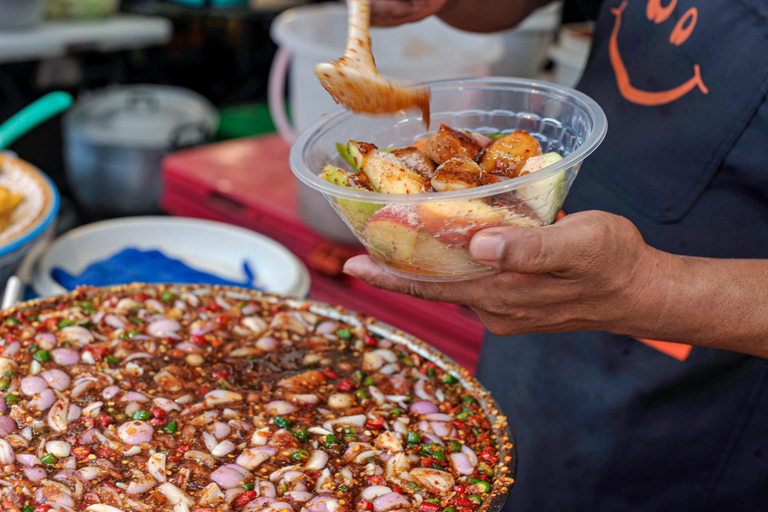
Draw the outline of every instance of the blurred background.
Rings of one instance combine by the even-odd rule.
[[[83,242],[58,252],[47,249],[52,239],[84,224],[110,219],[152,215],[192,217],[236,225],[267,236],[288,248],[311,276],[311,296],[365,312],[371,295],[380,294],[375,314],[427,339],[440,337],[439,331],[419,332],[419,326],[402,326],[402,311],[427,307],[345,280],[340,272],[344,259],[359,250],[353,237],[322,197],[299,186],[288,168],[288,149],[293,137],[335,106],[312,74],[313,65],[342,55],[346,34],[346,11],[342,3],[303,0],[0,0],[0,122],[52,90],[72,94],[75,106],[24,135],[7,148],[51,178],[62,196],[55,224],[23,242],[36,250],[22,265],[20,257],[4,271],[29,276],[43,261],[48,289],[39,284],[31,293],[48,294],[63,290],[51,281],[48,268],[59,264],[80,271],[88,264],[87,255],[65,264],[50,259],[72,257]],[[488,75],[528,77],[574,86],[579,80],[591,44],[591,27],[571,3],[555,2],[539,10],[512,31],[481,36],[459,32],[434,19],[396,29],[376,30],[372,33],[374,54],[382,74],[417,81]],[[444,327],[453,338],[467,338],[446,351],[472,368],[483,327],[469,314]],[[94,244],[125,235],[106,236],[100,231]],[[136,231],[144,234],[160,224],[153,222]],[[310,277],[298,288],[305,295]],[[208,244],[224,243],[214,236]]]

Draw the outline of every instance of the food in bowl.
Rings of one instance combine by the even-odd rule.
[[[12,191],[6,187],[0,185],[0,232],[4,231],[11,225],[13,214],[19,205],[24,201],[24,195]]]
[[[488,204],[504,214],[502,222],[543,225],[554,220],[584,161],[601,143],[608,131],[605,115],[595,101],[580,92],[554,84],[534,80],[499,77],[480,77],[430,82],[432,123],[479,132],[488,137],[525,130],[540,143],[543,154],[556,153],[564,159],[538,171],[486,185],[437,193],[385,194],[354,187],[340,186],[321,177],[324,167],[329,163],[351,173],[356,173],[337,153],[337,143],[351,140],[370,140],[380,148],[403,148],[412,146],[419,140],[416,149],[425,154],[424,128],[420,117],[405,113],[393,119],[357,115],[344,111],[329,115],[299,135],[291,150],[290,165],[296,177],[308,186],[322,193],[357,238],[382,267],[395,275],[420,281],[459,281],[487,276],[499,271],[472,260],[466,246],[467,234],[488,218],[483,213]],[[452,212],[449,219],[438,218],[440,239],[458,238],[461,244],[439,242],[423,225],[417,211],[426,205],[438,205],[439,213]],[[365,230],[371,215],[379,212],[397,221],[378,225],[382,228]],[[388,228],[394,224],[398,233],[392,234]],[[491,219],[491,224],[500,226],[498,219]]]
[[[404,338],[367,319],[332,308],[243,290],[199,287],[134,286],[109,289],[82,289],[69,296],[31,303],[3,313],[0,326],[0,469],[0,502],[4,511],[17,512],[44,506],[45,510],[217,512],[268,512],[436,511],[483,512],[499,505],[513,483],[508,472],[513,453],[504,416],[492,407],[494,401],[463,371],[457,370],[418,342],[406,343]]]
[[[0,153],[0,245],[12,242],[35,228],[51,213],[51,205],[57,201],[56,194],[52,188],[48,179],[38,170],[26,162],[7,154]]]
[[[332,165],[326,165],[320,177],[338,186],[386,194],[433,194],[478,188],[538,172],[563,159],[556,151],[543,154],[540,143],[525,130],[487,136],[480,133],[458,130],[442,124],[437,132],[404,148],[380,149],[372,143],[352,141],[337,147],[341,156],[352,169],[348,170]],[[482,229],[500,226],[536,227],[552,223],[561,208],[567,179],[566,171],[562,171],[547,179],[518,188],[509,194],[441,202],[426,202],[414,205],[365,203],[340,199],[337,207],[349,222],[362,227],[361,232],[373,255],[383,261],[402,265],[417,271],[446,261],[473,264],[467,250],[472,237]]]

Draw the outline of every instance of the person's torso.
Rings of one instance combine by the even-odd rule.
[[[602,333],[487,337],[478,374],[500,401],[515,430],[520,452],[519,477],[507,510],[717,510],[757,510],[768,507],[768,492],[763,490],[768,472],[768,362],[739,354],[695,348],[683,363],[629,338]],[[585,163],[564,208],[568,213],[598,208],[632,219],[651,246],[678,254],[714,257],[767,258],[768,246],[768,3],[761,0],[605,0],[600,10],[592,55],[579,88],[594,98],[606,111],[609,126],[606,141]]]

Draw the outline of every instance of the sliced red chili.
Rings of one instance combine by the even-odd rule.
[[[458,485],[453,487],[454,492],[458,493],[456,494],[461,494],[465,492],[465,487],[462,485]]]
[[[368,346],[376,346],[378,342],[378,340],[373,336],[367,333],[364,337],[364,343]]]
[[[404,494],[404,492],[402,488],[395,484],[393,484],[390,486],[393,491],[398,493],[400,494]]]
[[[457,497],[453,499],[453,505],[457,507],[463,507],[470,508],[473,506],[473,502],[470,499]]]
[[[372,429],[380,429],[383,427],[384,423],[384,419],[379,417],[375,418],[368,418],[365,423],[365,426]]]
[[[436,504],[432,503],[424,502],[420,505],[419,510],[422,512],[436,512],[440,510],[440,506]]]
[[[329,367],[325,367],[322,372],[324,376],[330,379],[334,379],[338,377],[338,375]]]
[[[239,507],[246,505],[250,501],[258,496],[258,492],[251,490],[250,491],[246,491],[239,495],[234,502],[234,506]]]
[[[91,449],[86,446],[76,446],[71,449],[71,453],[78,459],[86,458],[87,456],[91,454]]]
[[[104,356],[109,353],[109,347],[86,347],[82,350],[85,352],[90,352],[94,357],[95,361],[101,361]]]
[[[166,413],[163,409],[157,408],[151,408],[149,412],[156,418],[160,419],[164,418]]]
[[[39,505],[34,508],[34,512],[48,512],[53,507],[50,505],[45,504],[43,505]]]
[[[227,372],[225,371],[221,371],[219,372],[215,372],[212,374],[214,378],[226,379],[231,375]]]
[[[370,502],[366,500],[362,499],[357,504],[356,508],[360,510],[371,511],[374,509],[373,504]]]
[[[482,452],[477,456],[481,459],[489,463],[494,464],[498,462],[498,457],[486,452]]]
[[[107,414],[103,413],[101,413],[98,417],[98,422],[101,427],[101,428],[105,429],[106,428],[113,423],[114,423],[114,418],[113,418]]]
[[[185,443],[177,447],[177,451],[181,453],[184,453],[188,451],[191,447],[189,444]]]
[[[119,494],[122,493],[122,490],[112,484],[108,482],[104,482],[104,485],[108,487],[113,490]]]
[[[203,336],[199,335],[191,335],[190,338],[192,342],[203,345],[208,343],[208,342]]]
[[[216,320],[219,324],[226,324],[228,320],[228,317],[225,315],[220,315],[222,316],[218,316]]]
[[[387,484],[386,480],[382,477],[378,475],[375,475],[368,478],[368,480],[369,484],[373,485],[382,486],[386,486]]]
[[[352,390],[355,386],[348,380],[342,380],[338,385],[337,387],[339,391],[347,392]]]

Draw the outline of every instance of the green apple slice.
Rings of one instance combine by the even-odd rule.
[[[535,211],[537,216],[546,224],[551,224],[555,219],[561,208],[565,198],[565,189],[567,176],[565,170],[546,179],[521,188],[516,191],[516,195],[527,203]],[[562,156],[554,152],[528,158],[520,173],[524,175],[540,171],[562,160]]]

